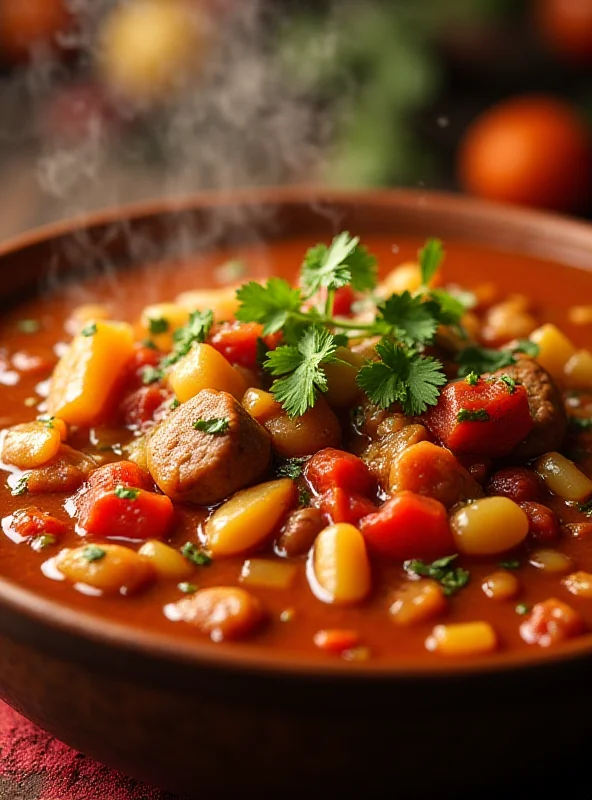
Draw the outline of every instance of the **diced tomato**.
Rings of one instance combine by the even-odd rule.
[[[48,534],[59,537],[65,534],[68,529],[67,523],[55,517],[48,512],[35,507],[28,507],[15,512],[11,521],[10,528],[18,535],[26,539],[42,534]]]
[[[208,342],[225,357],[231,364],[238,364],[251,369],[257,368],[257,339],[263,339],[268,350],[276,349],[281,339],[281,332],[263,337],[263,326],[257,323],[225,322],[214,325]]]
[[[356,299],[356,295],[350,284],[347,285],[336,290],[334,297],[333,310],[334,315],[343,317],[351,315],[352,311],[352,305]]]
[[[156,349],[136,343],[134,352],[124,368],[121,380],[121,385],[130,388],[143,385],[143,375],[145,367],[157,367],[160,363],[163,357],[163,353]]]
[[[140,489],[129,489],[130,497],[121,497],[114,491],[89,492],[79,503],[78,525],[85,533],[102,538],[122,538],[139,541],[162,538],[171,526],[174,515],[173,502],[166,496]]]
[[[376,506],[368,499],[360,495],[352,494],[346,490],[335,485],[322,494],[320,502],[320,509],[328,524],[333,524],[345,522],[356,525],[360,519],[376,511]]]
[[[86,492],[106,492],[113,491],[117,485],[121,485],[125,487],[138,488],[149,490],[153,488],[152,482],[146,472],[133,462],[123,460],[106,464],[93,471],[90,476],[87,485]]]
[[[529,410],[527,393],[523,385],[516,385],[511,394],[505,383],[500,380],[489,380],[481,378],[474,386],[463,379],[449,384],[444,387],[436,406],[429,410],[426,420],[428,427],[441,442],[455,453],[466,453],[496,457],[507,455],[518,443],[524,439],[533,427],[533,421]],[[469,419],[480,414],[484,419]]]
[[[327,652],[339,654],[358,645],[360,641],[360,636],[357,630],[347,629],[333,628],[335,629],[325,629],[317,631],[313,638],[314,644],[320,649]]]
[[[171,393],[160,384],[152,384],[147,386],[143,386],[127,395],[123,400],[120,407],[123,415],[124,424],[131,426],[139,426],[155,418],[155,413],[165,402],[171,398]]]
[[[526,501],[518,504],[526,514],[529,520],[529,534],[534,538],[538,540],[547,542],[552,541],[558,538],[560,534],[559,520],[553,510],[538,502]]]
[[[438,500],[408,491],[402,491],[387,501],[375,512],[361,519],[359,527],[369,547],[378,554],[402,561],[409,559],[420,559],[430,561],[455,552],[455,544],[450,528],[446,508]]]
[[[548,647],[583,633],[585,627],[583,619],[571,606],[556,598],[550,598],[534,605],[530,614],[523,622],[520,627],[520,634],[523,640],[529,644],[536,644],[542,647]]]
[[[304,473],[306,479],[314,491],[318,494],[323,494],[329,490],[338,487],[349,493],[354,493],[358,495],[367,495],[373,493],[376,487],[375,480],[364,462],[353,454],[334,448],[324,448],[316,453],[307,463]]]

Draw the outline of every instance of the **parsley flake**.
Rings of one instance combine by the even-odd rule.
[[[306,507],[309,505],[312,498],[310,492],[302,487],[298,487],[298,501],[300,507]]]
[[[132,500],[132,501],[136,500],[139,495],[140,489],[128,487],[120,484],[115,487],[114,492],[117,497],[121,499]]]
[[[476,372],[472,371],[466,376],[466,381],[469,385],[474,386],[478,383],[480,377]]]
[[[458,412],[456,418],[457,422],[461,423],[466,422],[482,422],[489,421],[490,415],[486,409],[471,409],[461,408]]]
[[[28,474],[23,474],[17,481],[11,491],[11,496],[21,496],[28,493]]]
[[[411,350],[407,350],[387,339],[382,339],[376,346],[376,351],[382,360],[365,364],[360,370],[356,379],[358,384],[365,392],[373,403],[385,409],[398,401],[406,414],[415,415],[423,413],[428,406],[436,404],[439,394],[439,387],[447,382],[440,362],[430,357],[425,357]]]
[[[520,603],[515,606],[515,612],[520,615],[524,615],[528,614],[530,610],[530,606],[528,604],[524,603]]]
[[[182,592],[186,594],[193,594],[198,590],[198,586],[192,583],[188,582],[181,582],[177,584],[177,588]]]
[[[207,310],[202,312],[198,310],[191,312],[187,325],[178,329],[173,332],[173,347],[170,353],[165,357],[161,363],[161,367],[165,368],[175,363],[189,352],[195,343],[204,343],[208,335],[213,324],[213,311]]]
[[[159,317],[157,318],[149,318],[148,323],[148,330],[151,335],[156,335],[165,333],[169,331],[170,325],[169,321],[163,317]]]
[[[85,337],[90,337],[95,335],[97,331],[97,323],[91,323],[84,327],[81,331],[81,335]]]
[[[193,428],[208,434],[215,435],[220,435],[225,433],[228,429],[230,424],[228,418],[212,418],[208,420],[200,419],[193,423]]]
[[[209,566],[212,562],[212,557],[206,552],[193,543],[187,541],[180,550],[181,554],[192,563],[198,566]]]
[[[142,381],[144,385],[149,385],[157,382],[161,380],[164,376],[163,369],[155,367],[151,365],[148,365],[143,368],[142,373]]]
[[[57,543],[57,536],[50,534],[41,534],[36,536],[31,540],[30,545],[33,550],[39,552]]]
[[[308,457],[294,457],[296,458],[291,458],[284,461],[280,464],[276,472],[278,477],[289,478],[295,480],[301,476],[304,466],[308,460]]]
[[[103,559],[107,555],[107,551],[103,548],[96,545],[88,545],[82,550],[82,555],[88,562],[92,562],[97,561]]]
[[[514,394],[516,390],[516,386],[517,384],[516,380],[512,378],[506,374],[502,374],[504,375],[499,376],[499,380],[507,386],[509,394]]]
[[[333,239],[331,245],[317,244],[306,252],[301,271],[302,284],[308,298],[323,288],[332,291],[350,284],[355,291],[370,291],[376,286],[377,276],[377,262],[375,257],[369,253],[364,246],[360,245],[358,237],[351,237],[348,232],[342,232]]]
[[[326,329],[315,325],[306,329],[296,346],[284,345],[270,352],[264,366],[275,378],[270,391],[291,417],[302,416],[307,410],[315,405],[317,391],[327,392],[327,379],[322,364],[332,363],[338,360],[334,354],[337,346],[333,335]]]
[[[439,582],[443,588],[443,592],[446,596],[450,596],[460,589],[467,585],[470,579],[470,573],[461,567],[452,567],[451,564],[457,559],[458,555],[454,554],[437,560],[429,564],[419,560],[409,560],[404,562],[403,567],[406,572],[423,577],[429,577]]]
[[[180,406],[180,402],[178,398],[174,397],[169,406],[170,410],[174,410]]]
[[[516,559],[508,559],[510,560],[499,561],[499,566],[507,570],[516,570],[520,568],[520,561]]]
[[[47,417],[39,417],[38,416],[37,421],[42,423],[46,425],[47,428],[52,429],[54,428],[54,424],[55,418],[54,416],[49,416]]]

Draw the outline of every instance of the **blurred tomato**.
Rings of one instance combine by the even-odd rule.
[[[535,95],[517,97],[499,104],[483,113],[468,129],[461,142],[458,158],[458,178],[467,192],[489,199],[539,207],[565,212],[578,210],[588,198],[590,193],[592,162],[592,144],[589,130],[572,107],[550,96]]]
[[[55,38],[58,33],[67,29],[71,21],[71,16],[66,7],[65,0],[0,0],[0,45],[2,56],[11,61],[16,61],[26,59],[32,47],[40,42],[55,43]]]
[[[592,0],[536,0],[534,7],[534,17],[541,34],[552,50],[572,61],[583,61],[592,60]]]

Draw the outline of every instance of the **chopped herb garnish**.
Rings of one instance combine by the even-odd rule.
[[[22,496],[28,492],[28,474],[23,474],[18,480],[14,486],[11,491],[12,496]]]
[[[149,365],[148,365],[143,368],[142,373],[142,381],[144,385],[148,385],[160,381],[165,376],[162,369]]]
[[[579,511],[588,515],[592,515],[592,500],[590,500],[585,503],[581,503],[577,504],[577,507]]]
[[[359,244],[359,237],[351,237],[348,232],[342,232],[334,238],[330,246],[319,244],[309,249],[305,255],[301,273],[302,286],[309,298],[322,288],[332,291],[349,284],[357,291],[373,290],[377,280],[377,259]]]
[[[192,583],[188,582],[181,582],[176,586],[180,591],[186,594],[193,594],[198,590],[198,586]]]
[[[30,545],[32,549],[38,552],[47,548],[57,543],[57,537],[51,534],[41,534],[36,536],[31,540]]]
[[[424,577],[429,577],[439,582],[442,586],[443,592],[446,596],[450,596],[460,589],[467,585],[470,579],[470,573],[461,567],[452,567],[451,564],[458,556],[455,554],[450,556],[444,557],[428,564],[420,560],[410,560],[404,562],[403,566],[406,572]]]
[[[167,367],[175,363],[189,352],[195,343],[204,343],[213,324],[213,313],[210,309],[202,312],[196,310],[190,314],[188,325],[173,331],[173,347],[171,353],[164,358],[161,364],[162,367]]]
[[[523,353],[533,357],[538,356],[539,348],[537,344],[528,340],[520,339],[514,347],[499,350],[473,345],[462,350],[457,359],[459,366],[459,377],[464,377],[473,371],[479,374],[487,372],[495,372],[516,362],[516,353]]]
[[[515,570],[519,569],[520,565],[520,561],[516,559],[510,559],[508,560],[500,561],[499,566],[507,570]]]
[[[489,421],[490,415],[486,409],[471,409],[461,408],[458,412],[456,418],[458,423],[469,422],[482,422]]]
[[[371,401],[382,408],[389,408],[394,402],[400,402],[406,414],[415,415],[423,413],[429,405],[435,405],[439,395],[439,387],[446,383],[446,378],[442,370],[442,364],[433,358],[423,356],[412,350],[407,350],[387,339],[383,339],[376,346],[376,350],[382,361],[370,362],[361,368],[357,377],[357,383],[366,393]]]
[[[170,404],[169,409],[174,410],[180,406],[180,402],[178,398],[174,397]]]
[[[54,424],[55,418],[54,416],[50,416],[48,417],[39,417],[38,416],[37,421],[42,423],[46,425],[47,428],[52,429],[54,428]]]
[[[516,381],[507,374],[502,374],[504,375],[499,376],[499,380],[507,386],[509,394],[514,394],[516,390],[516,385],[517,385]]]
[[[525,615],[530,612],[530,607],[528,604],[524,603],[520,603],[515,606],[515,612],[520,615]]]
[[[309,457],[294,457],[296,458],[291,458],[284,461],[278,466],[276,473],[278,477],[290,478],[296,480],[302,473],[304,467]]]
[[[187,541],[180,550],[181,554],[192,563],[198,566],[209,566],[212,562],[212,557],[205,551],[193,543]]]
[[[466,381],[469,385],[473,386],[477,384],[479,380],[480,377],[476,372],[472,371],[466,376]]]
[[[27,334],[33,334],[37,332],[41,329],[41,324],[38,320],[34,319],[22,319],[17,322],[17,327],[19,332]]]
[[[151,335],[156,335],[165,333],[169,331],[170,325],[169,321],[163,317],[159,317],[157,318],[149,318],[148,323],[148,330]]]
[[[382,333],[390,333],[399,341],[411,347],[415,345],[428,343],[432,341],[438,325],[439,307],[432,301],[426,300],[420,295],[411,295],[409,291],[405,291],[400,294],[393,294],[383,303],[378,306],[378,315],[376,323],[377,330]]]
[[[95,545],[87,545],[82,552],[83,557],[89,562],[97,561],[103,559],[107,555],[107,551],[105,549]]]
[[[422,282],[424,286],[428,285],[437,272],[444,257],[444,253],[442,243],[439,239],[433,238],[427,240],[423,248],[419,251],[418,258],[420,267]]]
[[[311,500],[311,496],[310,492],[303,487],[298,487],[298,498],[299,506],[304,507],[308,506]]]
[[[212,418],[208,420],[200,419],[193,423],[193,428],[200,431],[213,435],[220,435],[225,433],[228,429],[230,424],[228,418]]]
[[[236,295],[240,305],[235,315],[238,320],[248,322],[258,322],[263,325],[263,334],[267,335],[278,332],[286,326],[291,314],[299,314],[303,299],[299,289],[292,288],[288,282],[279,278],[270,278],[265,285],[252,281],[243,285],[237,290]]]
[[[97,331],[97,323],[90,323],[81,330],[81,335],[85,337],[90,337],[95,335]]]
[[[140,489],[128,487],[120,484],[115,487],[114,492],[117,497],[121,499],[132,500],[132,501],[136,500],[139,495]]]
[[[157,350],[158,348],[154,341],[150,339],[143,339],[141,342],[142,346],[153,350]]]
[[[569,419],[569,427],[572,431],[579,432],[588,431],[592,429],[592,418],[586,418],[582,417],[570,416]]]

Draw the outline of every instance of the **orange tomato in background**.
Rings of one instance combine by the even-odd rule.
[[[40,43],[55,43],[56,34],[67,29],[73,20],[63,0],[0,0],[0,47],[2,56],[10,61],[17,61],[26,60],[33,46]]]
[[[486,111],[469,126],[460,144],[457,167],[459,181],[467,192],[492,200],[539,207],[564,212],[579,210],[590,196],[592,165],[592,143],[589,129],[571,106],[551,96],[530,95],[517,97],[502,102]]]
[[[542,37],[552,51],[572,61],[585,61],[592,60],[592,0],[535,0],[533,8],[534,21]]]

